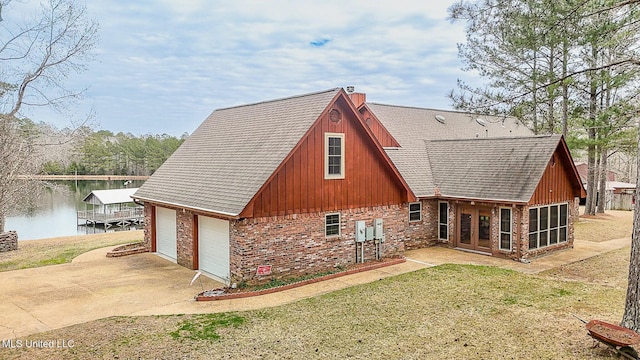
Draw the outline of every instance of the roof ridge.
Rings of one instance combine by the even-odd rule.
[[[216,111],[233,109],[251,106],[270,103],[289,100],[299,98],[327,93],[341,90],[343,88],[337,87],[335,88],[329,89],[322,91],[318,91],[309,93],[290,96],[286,97],[267,100],[257,102],[253,103],[244,104],[233,106],[215,109],[214,112]]]
[[[511,140],[518,139],[518,140],[525,139],[546,138],[559,137],[562,135],[558,134],[541,134],[543,135],[519,136],[513,136],[491,137],[464,138],[443,139],[427,140],[424,141],[433,142],[444,142],[465,141],[474,141],[505,140]]]
[[[461,111],[449,109],[442,109],[423,107],[404,105],[400,105],[386,104],[374,102],[366,102],[366,104],[391,107],[400,108],[412,109],[421,110],[426,110],[446,112],[452,113],[469,115],[476,116],[487,116],[496,117],[517,118],[513,115],[497,114],[493,115],[489,114],[484,114],[465,111]]]

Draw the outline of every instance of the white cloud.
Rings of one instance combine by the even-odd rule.
[[[182,2],[166,0],[123,2],[93,0],[87,3],[89,13],[101,23],[101,40],[98,51],[99,62],[90,65],[91,70],[75,81],[81,87],[90,86],[84,110],[94,105],[100,125],[114,131],[130,131],[135,133],[164,132],[175,134],[192,131],[213,109],[354,84],[358,91],[366,91],[369,100],[417,106],[448,107],[447,91],[455,86],[456,77],[463,77],[457,57],[456,42],[464,40],[463,26],[446,21],[446,10],[453,0],[441,2],[403,0],[376,2],[360,0],[298,1],[267,1],[251,0],[216,2],[192,0]],[[324,42],[321,46],[312,46],[312,42]]]

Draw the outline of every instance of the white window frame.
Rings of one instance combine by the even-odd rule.
[[[422,221],[422,203],[420,202],[411,202],[413,203],[409,203],[409,222],[418,222]],[[418,219],[416,219],[412,220],[411,217],[412,213],[416,213],[417,212],[419,216]],[[413,210],[412,212],[411,207],[413,205],[419,205],[419,206],[418,210]]]
[[[325,223],[324,228],[325,236],[326,238],[339,237],[341,234],[341,214],[339,213],[329,213],[325,214]],[[336,226],[337,224],[338,229],[338,233],[329,235],[327,231],[327,227],[328,225],[332,226]],[[329,216],[333,216],[335,215],[339,216],[338,217],[338,223],[336,224],[327,224],[327,219]]]
[[[438,201],[438,210],[437,208],[438,214],[438,236],[439,240],[448,241],[449,239],[449,216],[450,208],[449,203],[444,201],[440,201],[439,203]],[[447,208],[446,215],[444,221],[444,223],[441,217],[440,208],[441,204],[446,204]],[[440,227],[445,225],[446,229],[446,238],[444,238],[440,237]]]
[[[326,132],[325,134],[324,149],[324,179],[345,179],[345,133],[334,133]],[[329,138],[339,138],[340,140],[341,153],[340,156],[340,174],[329,174]]]
[[[508,207],[499,207],[499,235],[498,244],[500,250],[508,251],[512,251],[513,247],[513,213],[512,208]],[[509,230],[510,231],[506,232],[502,230],[502,210],[509,210]],[[502,246],[502,234],[509,234],[509,248],[503,248]]]
[[[529,227],[528,236],[529,234],[528,241],[532,234],[535,234],[536,238],[536,247],[533,248],[529,247],[530,250],[540,249],[568,242],[568,228],[570,213],[569,203],[565,202],[557,203],[547,205],[535,206],[529,207],[527,211],[534,209],[537,209],[537,217],[536,221],[537,225],[537,229],[533,232]],[[540,209],[545,208],[547,209],[547,220],[546,229],[540,231]],[[558,223],[557,227],[551,227],[551,207],[558,207]],[[566,207],[566,224],[561,226],[561,209],[564,204]],[[547,232],[547,244],[543,246],[540,246],[540,232]],[[557,232],[558,241],[552,245],[550,242],[550,235],[552,230],[556,230]],[[565,238],[561,241],[560,234],[562,229],[565,229]],[[531,219],[529,219],[529,226],[531,223]]]

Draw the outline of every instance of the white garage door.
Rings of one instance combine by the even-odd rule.
[[[156,209],[156,251],[161,254],[166,256],[175,261],[177,258],[177,249],[176,240],[177,236],[176,225],[176,211],[169,209],[158,207]]]
[[[215,276],[228,283],[230,279],[229,230],[229,221],[202,216],[198,216],[198,245],[199,267],[202,271]]]

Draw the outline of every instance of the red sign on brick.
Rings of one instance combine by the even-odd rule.
[[[270,275],[271,273],[271,265],[259,265],[257,269],[257,275]]]

